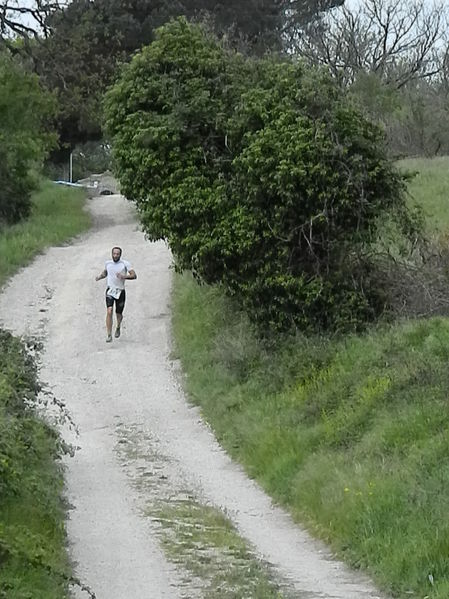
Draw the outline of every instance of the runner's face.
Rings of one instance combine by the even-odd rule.
[[[121,254],[119,250],[118,249],[114,249],[112,252],[112,258],[114,262],[118,262],[120,258]]]

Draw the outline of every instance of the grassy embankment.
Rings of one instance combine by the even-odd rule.
[[[449,319],[438,318],[400,323],[337,341],[302,337],[278,342],[277,347],[266,350],[252,335],[247,323],[216,290],[197,286],[189,276],[176,277],[173,295],[173,324],[177,350],[187,376],[186,384],[191,400],[200,406],[222,444],[274,498],[289,509],[296,520],[329,543],[335,552],[353,566],[368,571],[378,584],[398,597],[440,599],[449,598],[449,405]],[[411,191],[429,215],[429,225],[449,230],[449,159],[407,161],[406,166],[422,173],[410,183]]]
[[[61,450],[60,443],[54,431],[36,416],[31,406],[35,403],[39,386],[35,365],[21,342],[5,332],[0,331],[0,597],[11,599],[60,599],[65,596],[70,569],[66,559],[64,526],[65,514],[61,499],[63,479],[58,460]],[[41,190],[33,197],[33,215],[24,223],[0,231],[0,287],[13,273],[46,247],[64,242],[89,227],[89,216],[83,211],[84,193],[45,183]]]
[[[83,209],[85,193],[79,189],[59,186],[46,181],[33,197],[33,207],[32,216],[24,222],[0,231],[0,286],[21,267],[27,264],[34,256],[47,247],[61,244],[88,228],[90,221],[90,217]]]

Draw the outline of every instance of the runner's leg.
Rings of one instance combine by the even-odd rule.
[[[112,306],[107,308],[106,322],[106,326],[108,338],[112,333],[112,329],[113,313],[113,308]]]
[[[106,319],[106,323],[107,337],[106,341],[108,342],[112,341],[112,331],[113,313],[114,299],[106,293],[106,298],[105,296],[107,310]]]
[[[123,317],[123,313],[125,302],[126,295],[124,289],[116,302],[116,318],[117,324],[116,328],[115,337],[119,337],[120,335],[120,330]]]

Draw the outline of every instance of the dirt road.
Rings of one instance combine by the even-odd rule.
[[[71,246],[52,248],[15,277],[0,296],[1,323],[13,332],[42,338],[44,345],[41,376],[60,400],[64,401],[78,429],[78,434],[65,428],[64,435],[79,448],[66,464],[67,495],[70,506],[67,530],[76,574],[98,599],[119,599],[279,597],[341,599],[373,599],[381,596],[366,579],[354,574],[329,556],[327,550],[296,527],[284,512],[271,504],[270,500],[222,451],[196,409],[188,405],[179,385],[175,365],[170,358],[169,302],[170,284],[170,254],[163,243],[149,244],[139,229],[131,205],[117,195],[93,199],[89,204],[98,226]],[[113,246],[119,244],[138,274],[138,281],[128,281],[122,337],[106,345],[104,327],[104,281],[94,282]],[[88,592],[73,588],[74,597],[88,597]]]

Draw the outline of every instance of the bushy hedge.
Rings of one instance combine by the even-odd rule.
[[[410,228],[411,221],[406,210],[403,179],[386,158],[382,132],[353,108],[326,74],[309,70],[297,62],[272,58],[254,60],[226,50],[202,28],[178,19],[158,31],[156,41],[138,53],[106,97],[106,127],[112,139],[116,169],[125,195],[136,203],[149,239],[167,239],[180,269],[191,269],[201,281],[220,284],[244,306],[255,321],[277,328],[354,328],[381,313],[387,300],[379,284],[368,249],[376,233],[376,221],[389,212]]]

